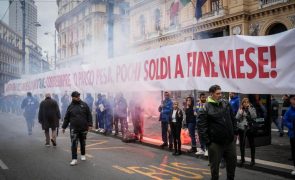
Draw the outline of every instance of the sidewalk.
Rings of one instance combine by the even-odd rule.
[[[279,137],[278,132],[273,128],[272,135],[272,144],[267,146],[257,147],[256,150],[256,163],[254,167],[250,167],[249,164],[251,160],[250,157],[250,149],[246,148],[246,158],[245,156],[246,163],[244,167],[245,168],[253,170],[260,171],[271,174],[277,175],[288,178],[294,179],[295,177],[291,176],[290,172],[294,169],[293,162],[288,160],[291,156],[291,152],[289,143],[289,139],[286,134],[282,137]],[[146,119],[144,127],[144,135],[142,145],[145,145],[160,149],[159,145],[163,144],[162,143],[161,138],[161,127],[159,122],[156,117],[151,117]],[[190,148],[190,144],[183,144],[182,147],[183,154],[186,155],[205,160],[208,160],[203,157],[198,157],[193,153],[186,153]],[[240,158],[239,145],[237,145],[237,149],[238,161]],[[130,130],[134,130],[132,124],[129,124]],[[110,135],[113,137],[121,139],[121,136],[116,136]],[[164,150],[168,150],[167,148]]]

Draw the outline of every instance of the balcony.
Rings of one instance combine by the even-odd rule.
[[[223,6],[222,0],[218,0],[220,1],[215,1],[211,2],[211,11],[209,12],[203,13],[201,18],[197,21],[200,22],[211,20],[226,15],[226,12],[224,7]]]
[[[260,0],[260,8],[264,8],[274,5],[282,3],[286,3],[290,0]]]

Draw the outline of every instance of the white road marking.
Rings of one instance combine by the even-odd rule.
[[[0,166],[3,170],[7,170],[8,168],[4,162],[0,159]]]

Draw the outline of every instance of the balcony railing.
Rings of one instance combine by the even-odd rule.
[[[206,20],[208,20],[223,16],[225,15],[225,10],[223,6],[222,0],[218,0],[216,1],[212,1],[211,4],[211,11],[206,13],[202,14],[202,16],[199,20],[199,22]]]
[[[260,0],[260,8],[263,8],[271,6],[277,4],[281,3],[285,3],[289,1],[287,0]]]

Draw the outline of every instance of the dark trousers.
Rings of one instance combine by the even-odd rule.
[[[172,134],[168,132],[168,127],[169,123],[167,122],[161,122],[162,138],[163,143],[168,144],[168,140],[169,138],[169,145],[172,145],[172,141],[173,137],[172,139]],[[168,138],[167,137],[168,134]]]
[[[234,141],[229,144],[225,145],[220,145],[215,143],[211,143],[208,148],[209,158],[210,167],[211,171],[211,179],[214,180],[218,180],[219,178],[219,169],[221,158],[224,157],[226,163],[227,179],[228,180],[234,180],[235,174],[236,163],[237,159],[236,154],[236,148],[235,141]]]
[[[124,134],[127,129],[128,131],[127,117],[122,117],[116,116],[114,120],[115,129],[115,133],[118,134],[119,130],[119,123],[120,121],[121,129],[120,127],[123,136],[123,134]]]
[[[246,137],[247,137],[249,144],[249,145],[251,149],[251,161],[255,162],[255,149],[254,134],[249,131],[250,130],[244,130],[240,129],[238,130],[239,136],[239,140],[241,156],[241,160],[244,161],[245,161],[245,151]]]
[[[104,129],[104,119],[103,118],[104,114],[102,113],[97,113],[96,117],[97,115],[98,126],[100,129]]]
[[[173,123],[172,121],[171,126],[171,132],[173,137],[174,147],[175,152],[180,152],[181,150],[181,137],[180,139],[181,135],[180,137],[181,131],[181,126],[182,128],[181,124]]]
[[[293,165],[295,166],[295,138],[290,138],[291,152],[292,157],[293,161]]]
[[[188,128],[190,137],[191,139],[191,145],[194,149],[196,146],[196,140],[195,135],[196,123],[187,123]]]
[[[71,147],[72,155],[72,159],[77,159],[77,153],[78,142],[79,140],[80,144],[81,155],[85,155],[85,150],[86,142],[87,132],[89,131],[78,131],[71,129]]]
[[[106,133],[112,133],[112,122],[113,124],[112,119],[112,115],[108,113],[105,113],[104,116],[103,120],[104,118],[104,128]]]

